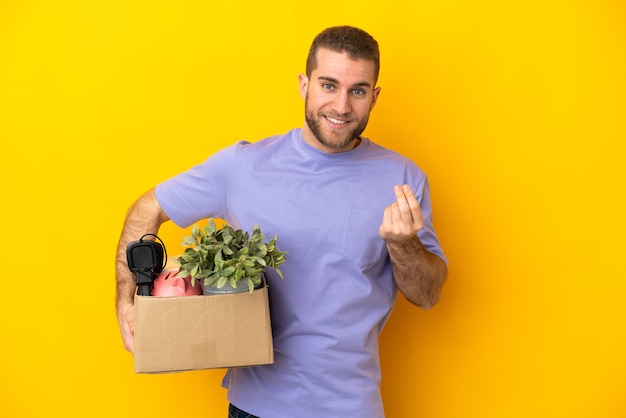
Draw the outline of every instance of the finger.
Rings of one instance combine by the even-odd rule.
[[[405,184],[403,187],[404,195],[412,213],[414,213],[418,210],[421,210],[419,203],[417,199],[409,185]]]
[[[410,189],[407,185],[401,186],[397,185],[393,187],[397,201],[397,207],[402,220],[408,222],[413,222],[413,217],[411,211],[411,206],[409,200],[409,196],[412,196],[412,193]],[[406,191],[406,190],[408,187],[408,197]]]
[[[412,218],[413,226],[418,230],[422,229],[424,225],[424,218],[422,210],[420,205],[410,186],[405,184],[403,187],[405,192],[406,199],[410,208]]]
[[[418,201],[412,190],[409,185],[406,184],[402,186],[403,195],[406,201],[407,208],[403,215],[408,222],[412,223],[415,228],[420,229],[423,225],[423,215]]]
[[[398,202],[394,202],[389,208],[392,225],[398,226],[402,224],[403,220],[403,215]]]
[[[386,207],[383,213],[383,219],[382,224],[384,225],[388,225],[392,224],[392,218],[391,207]]]
[[[391,212],[390,207],[386,207],[383,213],[383,218],[381,223],[379,227],[379,234],[384,238],[388,233],[391,227]]]

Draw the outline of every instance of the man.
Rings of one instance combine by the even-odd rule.
[[[427,310],[438,301],[448,265],[433,229],[427,177],[413,162],[360,136],[381,91],[376,85],[379,67],[378,44],[368,33],[356,28],[343,26],[326,29],[314,39],[307,61],[306,74],[299,77],[300,93],[305,100],[305,122],[303,128],[253,143],[241,142],[217,152],[202,164],[163,183],[139,198],[129,210],[118,248],[117,267],[117,312],[125,348],[133,352],[133,308],[134,280],[126,265],[125,248],[129,242],[146,233],[157,233],[160,224],[170,219],[183,228],[207,217],[223,218],[235,227],[250,230],[256,222],[268,237],[278,233],[281,249],[290,253],[282,267],[284,282],[268,273],[275,354],[275,364],[228,370],[223,383],[228,390],[231,417],[259,416],[265,418],[298,417],[324,418],[345,416],[369,418],[384,417],[380,388],[378,337],[393,307],[398,289],[410,302]]]

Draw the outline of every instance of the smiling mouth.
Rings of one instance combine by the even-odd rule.
[[[330,122],[335,125],[344,125],[348,123],[348,121],[338,119],[328,116],[324,116],[324,118]]]

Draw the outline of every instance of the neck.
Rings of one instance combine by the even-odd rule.
[[[314,148],[328,154],[333,154],[345,152],[350,151],[358,147],[361,141],[360,136],[350,141],[346,146],[340,147],[334,147],[326,145],[320,142],[310,129],[306,123],[305,124],[302,130],[302,134],[305,142]]]

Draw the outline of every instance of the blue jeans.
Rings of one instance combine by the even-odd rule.
[[[231,418],[259,418],[246,412],[241,410],[232,404],[230,404],[229,407],[229,413],[228,417]]]

